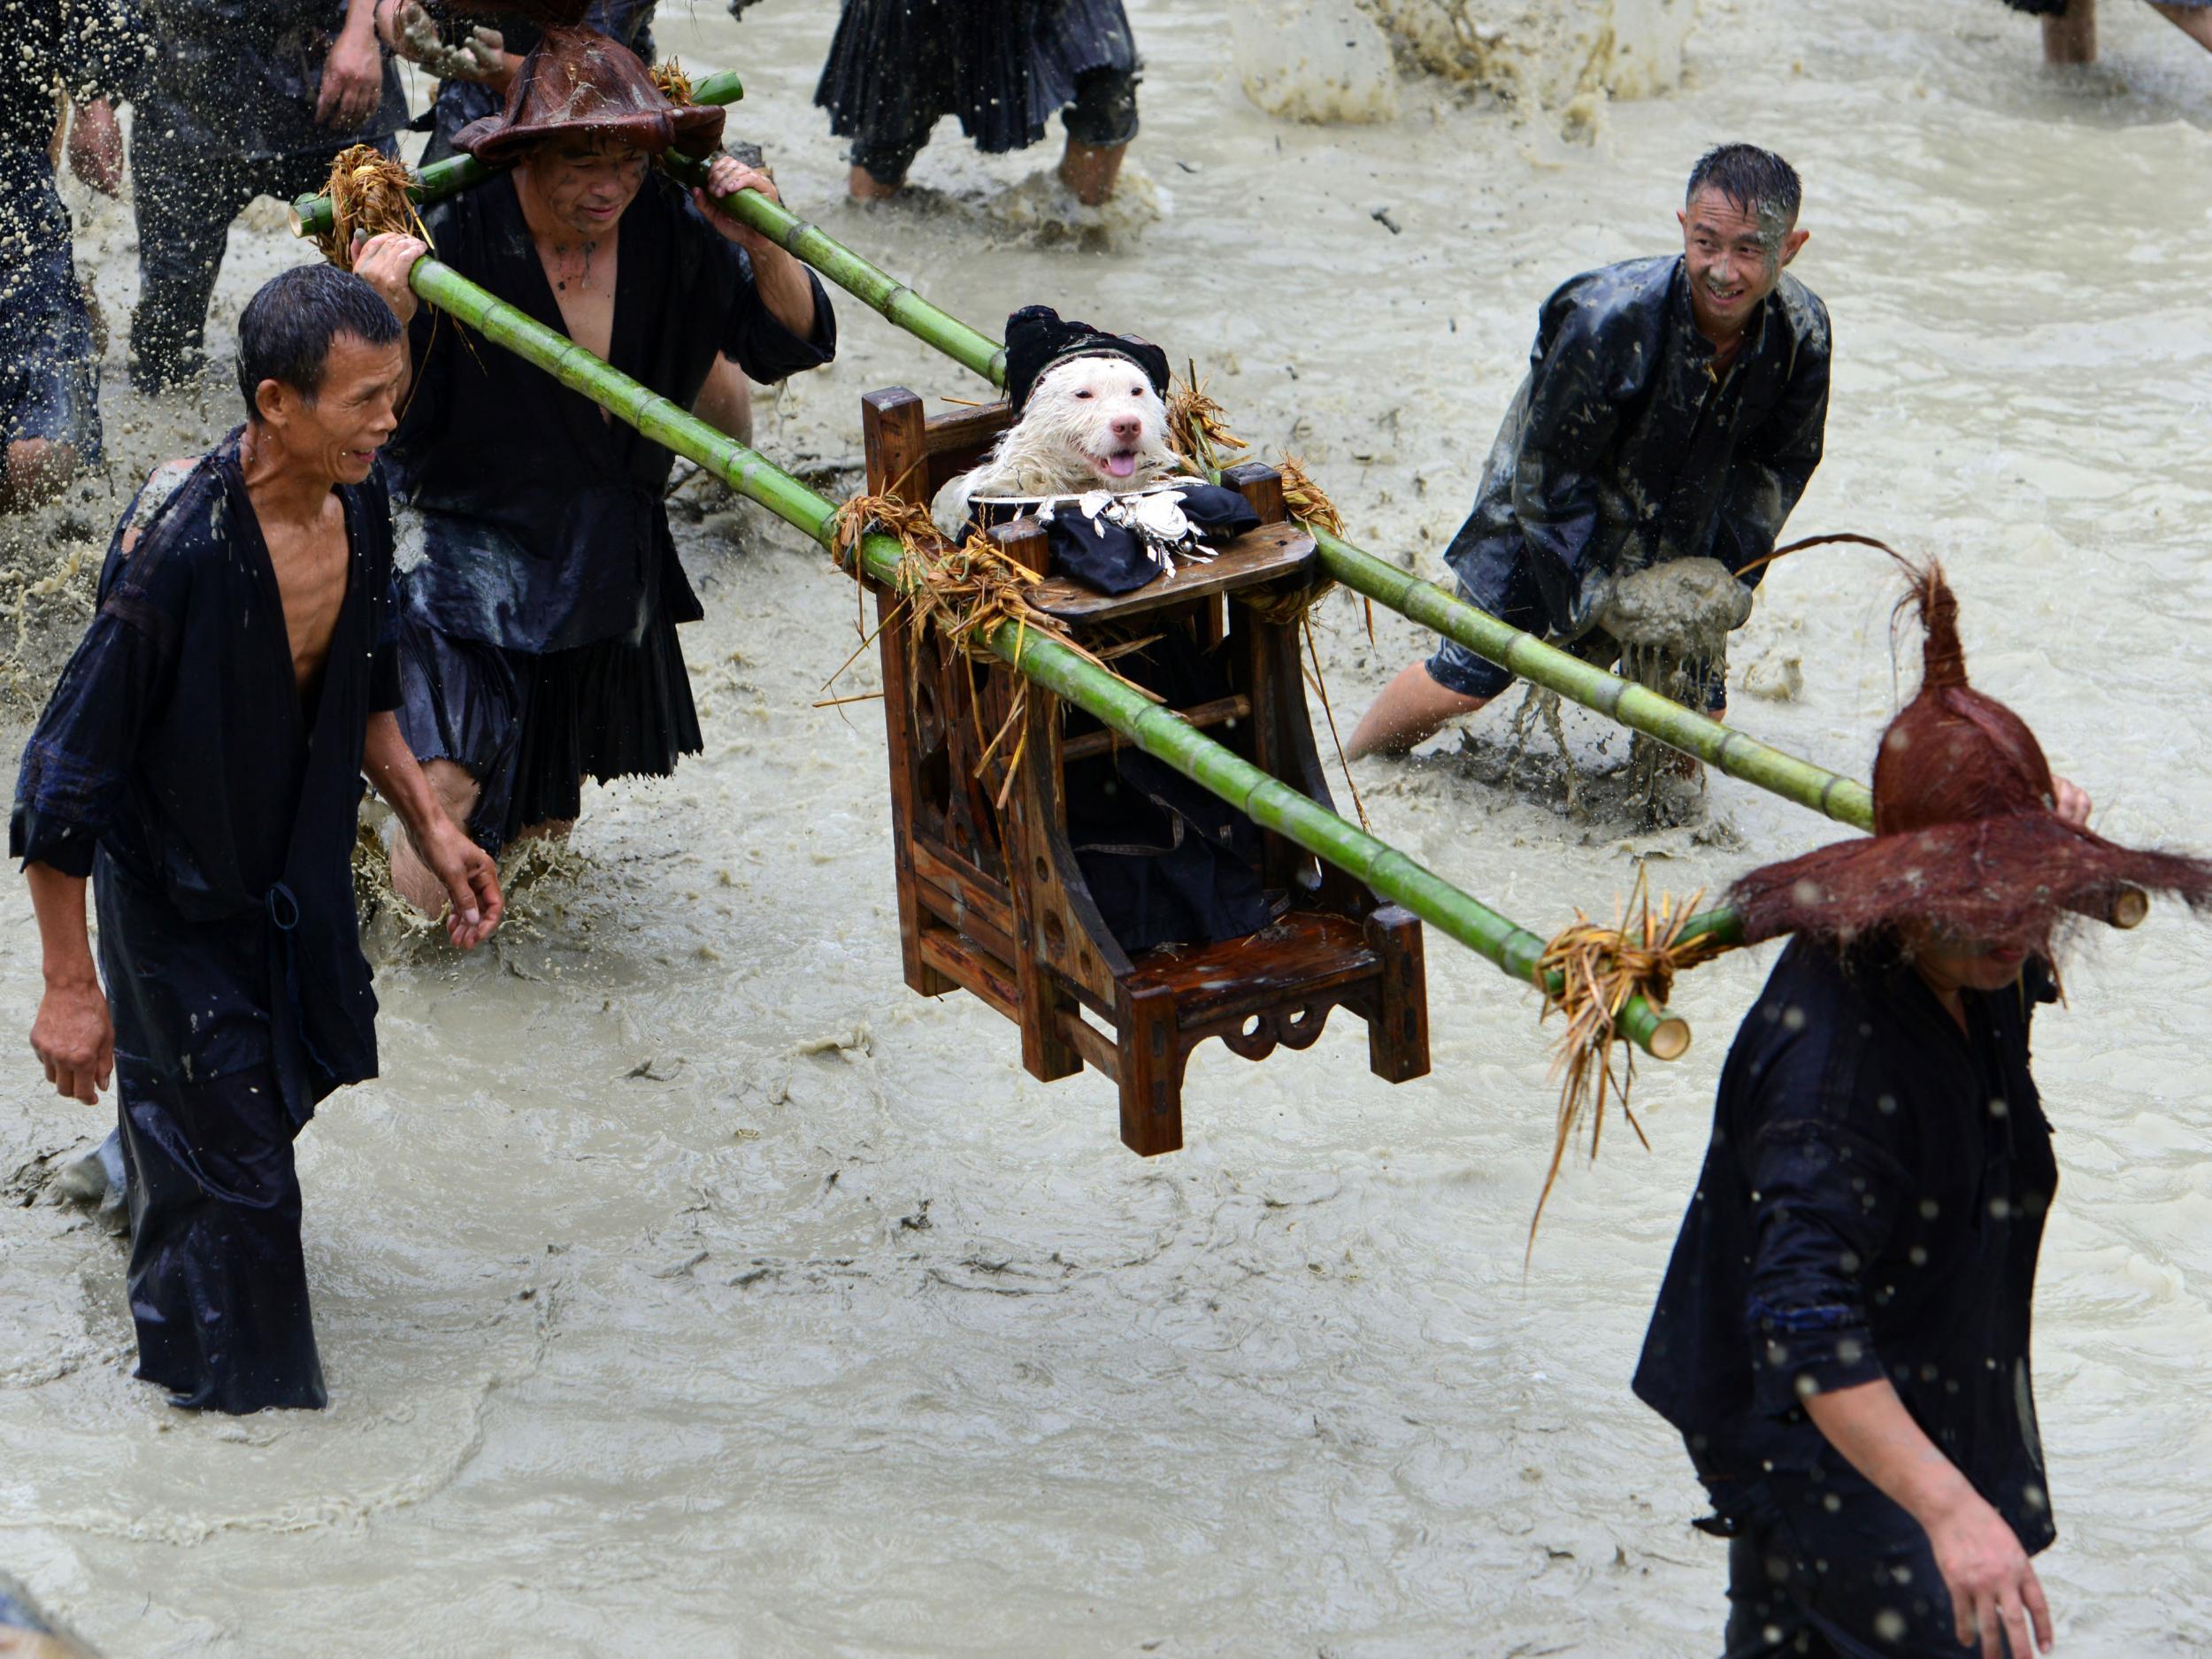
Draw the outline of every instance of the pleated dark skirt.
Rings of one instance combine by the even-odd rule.
[[[1139,61],[1122,0],[847,0],[814,101],[830,111],[834,134],[860,140],[856,150],[918,150],[939,117],[956,114],[966,136],[986,153],[1002,153],[1038,143],[1054,113],[1082,102],[1085,112],[1070,122],[1079,141],[1101,145],[1125,142],[1134,134],[1134,96],[1081,99],[1079,83],[1106,71],[1131,88]]]
[[[606,782],[620,777],[671,775],[680,756],[700,753],[704,743],[674,621],[657,606],[638,638],[607,641],[542,655],[511,650],[444,633],[408,608],[403,616],[400,641],[403,731],[418,760],[447,759],[462,766],[480,784],[480,799],[468,828],[475,841],[495,854],[525,827],[580,816],[581,780]]]

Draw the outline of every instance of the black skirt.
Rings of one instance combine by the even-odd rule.
[[[579,817],[582,780],[672,774],[680,756],[702,752],[703,735],[673,619],[658,606],[636,639],[622,638],[541,655],[511,650],[444,633],[409,607],[402,617],[400,725],[418,761],[445,759],[461,766],[479,785],[480,795],[468,828],[473,839],[495,855],[523,828]]]
[[[939,117],[956,114],[966,136],[986,153],[1004,153],[1040,142],[1054,113],[1078,102],[1078,81],[1102,70],[1133,75],[1138,65],[1133,39],[1121,0],[847,0],[814,100],[831,112],[833,133],[884,149],[918,148]],[[1086,137],[1085,142],[1125,142],[1130,133]]]

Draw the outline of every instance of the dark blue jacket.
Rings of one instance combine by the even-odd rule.
[[[1785,273],[1755,319],[1731,370],[1717,380],[1709,368],[1714,349],[1696,328],[1682,257],[1636,258],[1572,278],[1545,301],[1527,374],[1494,443],[1474,506],[1444,557],[1474,593],[1505,593],[1507,572],[1525,564],[1555,634],[1578,631],[1583,586],[1593,571],[1621,574],[1678,557],[1713,557],[1735,572],[1768,553],[1821,458],[1829,384],[1831,335],[1826,309],[1810,290]]]
[[[1710,1147],[1658,1298],[1634,1382],[1637,1394],[1683,1432],[1699,1471],[1716,1488],[1772,1470],[1810,1472],[1839,1459],[1803,1409],[1805,1396],[1888,1377],[1914,1419],[2035,1552],[2055,1536],[2029,1371],[2031,1309],[2040,1239],[2058,1174],[2029,1061],[2030,1016],[2053,992],[2039,964],[2003,993],[1963,992],[1970,1029],[1963,1033],[1911,967],[1869,950],[1845,964],[1829,948],[1801,939],[1787,946],[1738,1035],[1722,1075]]]

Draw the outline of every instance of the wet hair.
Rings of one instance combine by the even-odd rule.
[[[1772,211],[1786,225],[1794,225],[1801,204],[1802,186],[1796,171],[1778,155],[1746,143],[1729,143],[1712,148],[1697,161],[1690,175],[1685,196],[1686,205],[1705,188],[1716,189],[1740,210],[1755,216]]]
[[[268,380],[295,388],[311,404],[319,392],[331,345],[342,334],[372,346],[386,345],[400,338],[403,326],[388,303],[361,277],[324,264],[288,269],[264,284],[245,306],[239,320],[238,380],[250,419],[260,418],[256,397],[258,386]]]

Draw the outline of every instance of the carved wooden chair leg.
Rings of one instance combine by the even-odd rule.
[[[1184,1144],[1180,1094],[1187,1053],[1179,1039],[1175,996],[1166,987],[1124,987],[1117,1018],[1119,1059],[1120,1133],[1125,1144],[1141,1156],[1149,1156],[1180,1149]]]
[[[1382,971],[1367,1012],[1371,1071],[1392,1083],[1402,1082],[1426,1075],[1430,1069],[1425,960],[1419,920],[1398,906],[1386,905],[1364,919],[1363,927],[1370,944],[1381,958]]]

